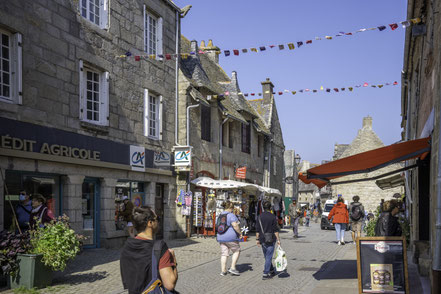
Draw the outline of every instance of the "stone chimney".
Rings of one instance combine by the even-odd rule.
[[[365,128],[370,129],[372,129],[372,117],[368,116],[366,117],[364,117],[363,120],[362,128],[365,129]]]
[[[192,40],[191,43],[191,45],[190,52],[194,52],[197,54],[193,55],[189,55],[192,56],[197,56],[198,50],[199,52],[198,44],[196,40]]]
[[[261,82],[263,94],[264,104],[271,104],[271,99],[273,91],[274,86],[272,82],[271,82],[269,78],[266,78],[266,81],[262,82]]]
[[[200,49],[204,51],[205,53],[209,58],[211,60],[217,64],[219,63],[219,54],[221,53],[220,49],[216,46],[214,46],[212,40],[210,39],[207,46],[205,46],[205,41],[202,41],[201,44]]]
[[[235,71],[233,71],[231,75],[231,83],[234,87],[236,91],[237,90],[239,93],[239,88],[237,76],[237,72]]]

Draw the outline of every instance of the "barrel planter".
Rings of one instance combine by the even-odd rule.
[[[23,286],[28,289],[37,288],[43,288],[51,285],[52,281],[52,270],[43,264],[42,259],[43,255],[39,254],[17,254],[17,259],[19,263],[19,271],[15,277],[10,276],[10,286],[12,289],[21,287]]]

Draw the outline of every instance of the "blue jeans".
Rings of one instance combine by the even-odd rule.
[[[274,271],[274,268],[272,264],[272,259],[275,247],[275,243],[271,244],[262,244],[262,248],[265,260],[265,262],[263,274],[269,274],[270,271]]]
[[[344,234],[346,229],[346,223],[334,223],[336,232],[337,241],[341,241],[341,238],[344,238]]]

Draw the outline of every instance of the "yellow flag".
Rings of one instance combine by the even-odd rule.
[[[331,39],[333,38],[330,36],[326,36],[325,38],[330,40]]]
[[[258,52],[256,48],[251,48],[250,50],[253,52]]]
[[[292,94],[295,95],[296,93],[296,91],[292,91]]]
[[[265,91],[266,94],[267,92],[267,94],[271,92],[269,91]]]
[[[289,43],[287,44],[290,50],[296,49],[295,48],[295,47],[293,43]]]
[[[155,60],[156,59],[156,55],[152,55],[154,54],[150,55],[149,54],[149,58]]]
[[[383,86],[382,84],[377,86],[380,88],[384,87]]]
[[[421,22],[421,19],[419,18],[413,18],[415,19],[411,19],[411,21],[413,24],[417,24]]]
[[[351,91],[353,91],[353,87],[349,87],[347,88]]]
[[[321,85],[320,90],[322,90],[323,92],[324,88],[323,85],[322,87]]]
[[[182,53],[181,55],[182,59],[187,59],[189,55],[188,53]]]

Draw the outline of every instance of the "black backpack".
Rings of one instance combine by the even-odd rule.
[[[361,205],[353,205],[351,209],[351,215],[350,215],[352,220],[357,221],[361,219],[363,215],[363,213],[361,209]]]
[[[227,225],[227,219],[228,213],[223,213],[218,216],[216,224],[216,229],[217,233],[222,235],[223,234],[228,230],[230,226]]]

